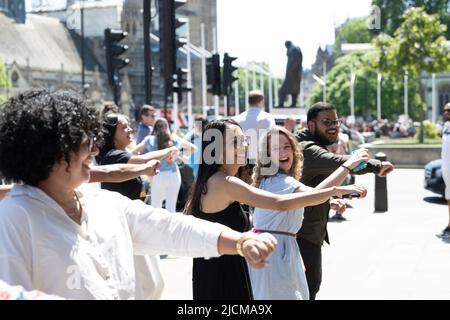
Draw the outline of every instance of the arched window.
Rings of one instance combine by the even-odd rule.
[[[19,77],[18,73],[15,71],[13,71],[11,75],[11,82],[13,87],[16,88],[18,87],[18,83]]]

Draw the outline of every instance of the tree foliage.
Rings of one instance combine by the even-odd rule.
[[[377,68],[373,63],[376,57],[376,52],[354,52],[336,60],[335,67],[327,74],[327,101],[333,104],[337,107],[339,116],[345,116],[350,115],[350,81],[352,68],[356,75],[355,92],[355,112],[356,116],[372,117],[375,118],[377,113]],[[400,114],[403,114],[404,106],[404,92],[403,73],[384,76],[382,80],[382,93],[381,97],[382,113],[383,118],[397,119]],[[409,79],[409,101],[413,104],[419,104],[420,100],[417,83],[414,79]],[[310,105],[323,100],[323,87],[317,82],[313,87],[308,103]],[[413,110],[411,116],[418,119],[418,113]]]
[[[450,69],[450,50],[446,47],[444,34],[448,28],[441,23],[438,15],[428,15],[423,8],[410,8],[402,15],[403,21],[394,34],[394,37],[383,34],[374,39],[373,43],[377,49],[377,60],[381,71],[388,74],[398,74],[407,70],[413,78],[417,79],[421,101],[419,107],[420,121],[424,121],[424,91],[422,83],[420,79],[422,72],[433,73],[443,73]],[[420,138],[422,143],[423,138],[423,129],[422,127]]]
[[[400,26],[404,20],[402,16],[407,10],[408,8],[415,7],[420,7],[424,8],[425,12],[429,14],[439,14],[440,22],[445,25],[450,26],[450,0],[372,0],[372,5],[377,6],[381,9],[381,31],[392,36],[393,36],[395,32]],[[445,34],[446,38],[450,40],[450,28],[448,28]]]
[[[366,22],[366,18],[349,19],[337,29],[335,43],[335,49],[336,47],[335,55],[336,57],[340,56],[341,52],[341,45],[345,43],[369,43],[373,36],[367,27]]]
[[[5,89],[9,88],[10,84],[7,76],[6,69],[4,64],[0,62],[0,88],[0,92],[4,90],[1,90],[1,89]],[[0,94],[0,103],[2,103],[6,100],[6,96]]]

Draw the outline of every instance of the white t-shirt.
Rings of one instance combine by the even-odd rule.
[[[16,185],[0,203],[0,279],[11,285],[20,285],[26,290],[36,289],[49,294],[71,299],[132,299],[136,298],[135,287],[135,272],[133,255],[152,255],[167,254],[197,257],[215,257],[219,255],[217,245],[219,235],[227,227],[180,214],[169,214],[163,209],[156,209],[138,200],[131,200],[117,193],[104,190],[77,191],[83,210],[80,225],[71,220],[60,206],[42,190],[34,187]]]
[[[247,137],[250,137],[250,140],[248,154],[248,158],[253,160],[257,158],[257,153],[258,143],[260,138],[265,132],[269,130],[275,126],[275,121],[274,116],[262,110],[258,107],[250,107],[247,111],[240,114],[235,118],[236,122],[241,126],[244,133]]]
[[[442,132],[442,152],[441,156],[442,160],[442,170],[449,171],[450,171],[450,121],[447,121],[444,125]]]

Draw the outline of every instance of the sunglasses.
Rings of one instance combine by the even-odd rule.
[[[445,113],[446,112],[450,112],[450,109],[444,109],[443,112]]]
[[[340,126],[342,124],[342,120],[338,120],[324,119],[319,120],[326,126],[328,127],[335,126]]]

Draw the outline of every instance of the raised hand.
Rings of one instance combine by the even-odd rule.
[[[385,162],[382,162],[382,167],[379,172],[378,175],[378,176],[383,177],[387,176],[388,174],[394,170],[394,168],[393,164],[387,161],[383,161]]]
[[[344,164],[347,168],[351,169],[351,170],[357,167],[360,163],[365,162],[369,160],[369,156],[368,149],[362,148],[360,149],[358,149]]]

